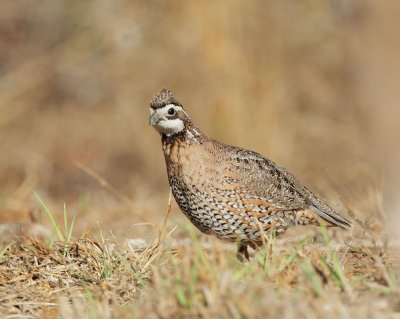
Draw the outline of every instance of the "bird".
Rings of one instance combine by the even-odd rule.
[[[265,240],[264,236],[273,232],[276,236],[284,233],[288,228],[298,225],[319,225],[334,226],[346,229],[352,228],[352,223],[338,213],[305,186],[293,175],[284,168],[256,152],[222,143],[208,137],[196,126],[181,103],[175,98],[170,90],[163,89],[151,99],[149,123],[160,134],[169,183],[174,197],[180,209],[201,232],[238,244],[237,256],[240,260],[249,259],[248,246],[257,249]]]

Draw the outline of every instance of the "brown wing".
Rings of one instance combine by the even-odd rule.
[[[330,224],[344,228],[352,226],[350,222],[334,211],[331,207],[322,201],[304,186],[291,174],[283,168],[255,152],[234,147],[228,146],[228,163],[232,163],[232,166],[224,169],[236,175],[247,192],[249,197],[254,196],[254,198],[266,198],[270,211],[298,211],[311,210]]]

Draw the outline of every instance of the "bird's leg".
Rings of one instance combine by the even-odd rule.
[[[244,261],[243,256],[248,262],[249,258],[249,254],[247,248],[248,244],[249,243],[243,240],[240,240],[238,244],[238,247],[236,256],[239,261],[242,262]]]

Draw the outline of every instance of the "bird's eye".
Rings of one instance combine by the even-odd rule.
[[[170,108],[168,111],[169,116],[170,115],[174,115],[175,113],[175,109],[174,108]]]

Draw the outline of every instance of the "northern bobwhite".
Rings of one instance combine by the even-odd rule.
[[[169,90],[164,89],[154,96],[150,104],[150,117],[149,122],[161,135],[169,182],[177,204],[194,225],[203,233],[215,235],[219,238],[239,242],[238,257],[244,256],[248,259],[247,245],[256,247],[262,243],[262,236],[274,229],[277,235],[296,225],[318,225],[322,222],[328,226],[351,227],[351,222],[341,216],[304,186],[290,173],[270,160],[255,152],[221,143],[207,137],[196,127],[179,101],[175,99]]]

